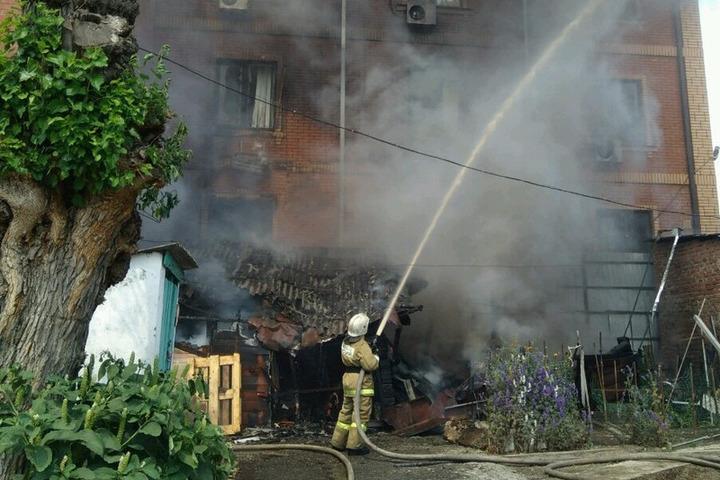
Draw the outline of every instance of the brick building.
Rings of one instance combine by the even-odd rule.
[[[141,47],[151,50],[170,44],[178,95],[194,102],[177,106],[190,121],[196,159],[186,177],[197,187],[193,213],[201,244],[225,234],[291,246],[364,246],[381,244],[393,263],[405,264],[458,169],[438,167],[442,162],[468,163],[490,174],[488,179],[471,170],[445,217],[467,207],[472,212],[448,222],[423,254],[428,264],[481,265],[481,271],[453,270],[450,299],[424,301],[431,317],[444,316],[447,329],[467,332],[467,323],[492,324],[497,317],[511,317],[503,335],[550,323],[538,336],[555,338],[558,329],[583,330],[586,340],[602,351],[602,341],[643,328],[654,299],[655,281],[665,266],[652,264],[652,238],[677,227],[687,234],[708,234],[720,229],[697,1],[652,1],[606,2],[597,10],[567,2],[451,0],[432,2],[306,2],[295,6],[283,1],[143,1],[137,31]],[[251,123],[262,74],[271,79],[264,91],[270,100],[262,123]],[[519,286],[497,287],[518,281],[505,272],[488,273],[488,263],[512,266],[516,263],[544,266],[520,272]],[[562,285],[562,301],[545,287],[518,301],[539,283]],[[634,339],[636,345],[649,341],[657,346],[658,326]],[[601,200],[588,203],[571,194],[554,194],[554,186]],[[465,295],[478,296],[468,285],[487,291],[487,299],[468,304]],[[435,340],[440,351],[459,347],[454,340]],[[430,284],[449,280],[433,269]],[[523,184],[525,179],[551,188],[536,190]],[[474,222],[493,226],[475,230]],[[548,296],[564,307],[548,305]],[[422,7],[426,17],[412,17]],[[482,339],[486,331],[469,330]],[[447,309],[450,302],[466,306]]]
[[[578,330],[590,350],[603,350],[602,340],[640,331],[632,342],[659,344],[662,329],[647,322],[664,264],[653,262],[653,239],[677,227],[690,236],[720,232],[720,226],[697,0],[557,1],[519,0],[371,0],[360,2],[316,0],[141,0],[135,32],[142,51],[157,51],[164,43],[172,47],[168,65],[173,74],[172,103],[188,124],[194,159],[187,169],[180,192],[182,204],[169,223],[145,222],[146,241],[177,239],[190,246],[202,269],[207,263],[197,251],[211,250],[221,241],[288,247],[374,248],[393,266],[407,266],[422,238],[429,239],[417,262],[430,282],[419,302],[426,306],[412,340],[423,354],[433,357],[452,351],[474,360],[492,329],[507,339],[553,342],[553,350],[573,341]],[[431,232],[433,215],[445,208]]]
[[[462,106],[484,84],[505,93],[483,69],[504,70],[502,83],[516,84],[563,26],[581,13],[563,2],[504,1],[443,0],[417,3],[432,11],[432,19],[410,20],[406,3],[373,1],[347,5],[343,21],[342,2],[305,2],[298,7],[279,0],[200,1],[141,1],[141,16],[136,30],[141,46],[153,50],[169,43],[174,60],[196,71],[196,76],[175,69],[184,90],[192,92],[193,106],[178,105],[198,132],[209,126],[210,134],[192,140],[200,158],[191,168],[203,168],[201,182],[207,194],[199,208],[205,231],[212,230],[213,216],[224,209],[217,197],[252,204],[252,209],[269,213],[273,223],[258,225],[262,236],[279,244],[324,246],[351,243],[356,219],[352,207],[362,183],[354,177],[367,175],[369,155],[385,161],[392,156],[380,148],[363,146],[370,153],[363,159],[356,151],[364,139],[338,128],[342,126],[409,147],[424,147],[421,137],[431,128],[439,141],[464,122],[486,119]],[[586,122],[588,142],[567,143],[597,186],[597,194],[648,210],[654,231],[678,227],[696,234],[718,231],[719,221],[710,135],[698,8],[697,2],[630,0],[620,13],[604,8],[592,13],[573,35],[595,37],[567,41],[588,49],[583,60],[604,63],[606,71],[587,71],[599,82],[582,95],[614,94],[624,105],[624,112],[611,105],[587,104],[602,114]],[[403,114],[388,120],[400,133],[372,130],[372,115],[381,116],[385,92],[372,83],[371,75],[385,69],[405,101],[422,104],[419,116],[451,112],[440,126],[415,118],[400,127],[397,122],[408,117]],[[258,75],[269,80],[263,120],[251,126]],[[613,14],[613,27],[594,32],[587,26]],[[457,74],[456,67],[486,78],[480,83]],[[439,69],[445,69],[445,78],[437,78]]]
[[[705,364],[717,370],[717,366],[712,360],[718,356],[710,341],[704,338],[694,319],[697,314],[713,333],[717,332],[720,320],[720,291],[717,286],[720,281],[720,238],[716,235],[688,235],[680,238],[673,251],[673,238],[663,238],[657,245],[654,252],[656,265],[669,265],[667,278],[658,308],[661,343],[658,361],[673,372],[681,362],[686,369],[690,363],[695,364],[695,373],[700,374]],[[703,354],[703,347],[707,348]]]

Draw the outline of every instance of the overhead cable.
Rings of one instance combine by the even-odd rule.
[[[439,161],[497,178],[524,184],[557,192],[628,208],[643,210],[649,210],[646,207],[624,202],[617,201],[609,198],[589,194],[496,172],[468,165],[437,155],[412,148],[351,127],[345,127],[301,112],[293,108],[259,98],[237,89],[224,84],[190,67],[171,59],[166,56],[162,56],[162,60],[177,66],[196,76],[227,90],[292,114],[335,129],[342,130],[403,151]],[[655,209],[656,212],[693,217],[691,213],[666,209]],[[712,215],[699,215],[704,218],[720,219],[720,216]],[[147,53],[155,54],[149,50],[139,46],[139,50]]]

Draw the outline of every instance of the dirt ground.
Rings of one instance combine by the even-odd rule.
[[[514,468],[495,464],[403,461],[394,460],[372,451],[369,455],[348,457],[352,464],[356,480],[404,480],[451,479],[456,480],[486,478],[490,479],[521,480],[547,478],[538,467],[536,472],[528,472],[529,468],[523,468],[524,473],[516,472]],[[238,452],[236,480],[347,480],[347,472],[343,464],[333,456],[320,453],[292,450],[270,450],[261,452]],[[371,433],[370,439],[379,447],[395,453],[450,454],[483,453],[449,443],[439,434],[420,435],[411,437],[399,437],[386,433]],[[330,435],[306,434],[289,436],[274,444],[279,446],[286,444],[304,444],[328,446]]]
[[[270,445],[271,449],[260,451],[238,451],[235,480],[343,480],[348,478],[346,469],[342,462],[331,455],[303,450],[285,450],[277,447],[296,444],[328,446],[330,435],[320,429],[293,427],[292,430],[275,429],[248,431],[232,440],[237,445]],[[544,473],[542,466],[515,466],[485,462],[406,461],[393,459],[376,452],[367,455],[348,457],[352,464],[356,480],[402,480],[451,479],[536,480],[552,478]],[[453,444],[445,440],[440,432],[409,437],[399,437],[386,432],[370,432],[370,440],[379,447],[390,452],[399,453],[455,455],[459,454],[484,455],[482,451]],[[617,428],[595,428],[592,447],[580,452],[571,452],[538,454],[538,458],[544,461],[549,458],[560,460],[571,459],[579,456],[639,452],[649,450],[633,445],[623,444]],[[720,471],[689,465],[685,465],[670,472],[643,477],[654,480],[690,480],[705,479],[720,480]],[[676,432],[674,443],[716,435],[720,432],[720,427],[709,432],[693,431]],[[603,475],[597,478],[611,479],[616,477]]]

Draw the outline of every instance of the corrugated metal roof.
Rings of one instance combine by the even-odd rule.
[[[373,321],[381,318],[399,282],[400,274],[384,266],[372,262],[360,251],[344,249],[298,249],[281,252],[258,249],[245,249],[238,255],[236,267],[230,278],[237,285],[247,290],[253,295],[261,296],[275,310],[305,328],[316,328],[321,337],[332,337],[344,333],[347,320],[357,312],[365,312]],[[413,304],[408,292],[422,283],[415,280],[397,300],[395,308],[398,312],[407,314],[423,309],[418,305]]]

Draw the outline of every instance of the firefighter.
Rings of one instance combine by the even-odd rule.
[[[364,337],[368,330],[369,320],[368,316],[363,313],[358,313],[349,320],[347,334],[342,343],[341,350],[341,359],[346,368],[342,381],[343,391],[343,402],[333,434],[331,441],[332,448],[341,451],[347,449],[348,455],[363,455],[369,453],[369,449],[363,442],[357,430],[354,415],[354,404],[356,393],[358,377],[361,369],[369,373],[377,369],[379,365],[379,358],[376,347],[369,344]],[[361,388],[359,409],[361,428],[366,429],[371,414],[374,392],[373,378],[371,374],[365,374]]]

